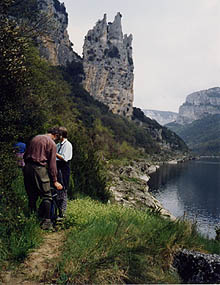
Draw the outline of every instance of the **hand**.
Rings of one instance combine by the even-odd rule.
[[[54,181],[54,185],[57,190],[62,190],[63,188],[62,184],[60,184],[60,183],[56,181],[55,183]]]

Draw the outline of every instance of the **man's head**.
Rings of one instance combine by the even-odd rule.
[[[59,127],[60,134],[62,137],[63,138],[67,138],[67,129],[64,127]]]
[[[61,133],[58,127],[53,127],[48,129],[48,134],[50,134],[52,139],[55,140],[59,140],[61,135]]]

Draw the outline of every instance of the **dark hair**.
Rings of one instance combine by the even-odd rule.
[[[59,127],[59,130],[60,134],[63,138],[67,138],[67,129],[64,127]]]
[[[49,133],[53,135],[61,135],[61,133],[58,127],[53,127],[48,129],[48,133]]]

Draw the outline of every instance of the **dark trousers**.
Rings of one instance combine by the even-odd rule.
[[[43,166],[33,163],[27,162],[23,169],[24,181],[24,183],[28,198],[29,203],[29,207],[32,213],[37,211],[36,207],[36,203],[39,197],[43,198],[42,199],[42,202],[40,207],[41,209],[41,217],[44,219],[50,219],[50,210],[52,197],[51,190],[50,179],[49,177],[47,167]]]
[[[66,211],[67,205],[67,190],[69,186],[70,172],[70,167],[68,162],[62,161],[57,161],[58,179],[59,182],[63,185],[63,189],[60,191],[58,191],[58,196],[57,196],[59,211],[60,209],[60,215],[61,215]]]

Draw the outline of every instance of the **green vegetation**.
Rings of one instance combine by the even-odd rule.
[[[175,134],[151,120],[145,117],[140,109],[135,108],[132,121],[111,113],[106,106],[92,98],[82,87],[80,83],[84,75],[81,62],[72,62],[66,67],[54,67],[41,57],[25,21],[19,26],[16,22],[16,18],[9,17],[9,12],[15,17],[19,15],[22,9],[24,18],[30,15],[29,8],[34,7],[34,17],[39,20],[35,36],[44,30],[45,21],[42,22],[35,5],[37,1],[23,1],[21,6],[17,5],[20,1],[2,0],[0,7],[0,71],[1,75],[0,80],[1,91],[0,102],[0,132],[1,136],[0,145],[0,220],[1,224],[0,233],[0,266],[5,269],[10,263],[22,261],[31,249],[36,247],[41,241],[42,235],[37,218],[29,214],[21,170],[17,166],[13,151],[14,142],[21,140],[27,143],[32,136],[41,133],[46,133],[48,127],[55,125],[63,125],[67,127],[69,134],[69,138],[73,145],[74,154],[71,166],[71,186],[68,193],[71,199],[81,196],[89,196],[98,202],[87,200],[81,200],[71,201],[65,225],[68,229],[68,240],[57,270],[61,284],[69,278],[75,282],[102,282],[104,277],[110,282],[165,282],[178,281],[177,277],[167,269],[172,257],[172,252],[177,246],[200,247],[190,226],[182,222],[172,223],[149,213],[145,213],[107,205],[110,195],[108,188],[110,182],[107,178],[106,165],[110,160],[128,160],[140,157],[159,156],[177,151],[181,152],[187,150],[185,144]],[[163,147],[163,143],[171,145],[170,151],[166,151]],[[73,273],[70,268],[71,263],[76,265]],[[164,234],[160,237],[159,233],[163,230]],[[77,243],[71,248],[73,241]],[[166,257],[168,262],[163,263]]]
[[[3,265],[7,266],[5,262],[15,262],[22,261],[27,255],[28,251],[32,248],[36,247],[42,241],[42,237],[41,232],[37,218],[34,216],[30,216],[28,212],[28,206],[26,193],[24,189],[23,179],[22,174],[20,169],[19,169],[17,178],[13,180],[10,190],[10,192],[7,192],[7,197],[5,192],[5,196],[1,196],[0,207],[0,220],[1,224],[0,231],[0,269]]]
[[[3,0],[0,5],[0,22],[1,26],[0,35],[0,70],[1,74],[0,81],[1,90],[0,103],[0,117],[1,121],[0,130],[1,137],[0,144],[0,218],[1,222],[0,237],[0,248],[1,254],[0,261],[1,265],[6,261],[16,261],[25,257],[29,249],[36,246],[38,242],[39,222],[33,217],[29,217],[26,198],[23,187],[23,180],[14,155],[13,144],[19,140],[26,142],[34,135],[47,132],[48,127],[55,125],[66,125],[70,134],[70,140],[74,142],[74,149],[78,156],[78,160],[74,162],[72,169],[74,174],[80,171],[81,177],[87,177],[80,186],[78,176],[72,176],[70,194],[75,195],[79,190],[82,194],[88,189],[87,195],[105,202],[109,198],[104,173],[88,132],[83,124],[76,118],[78,111],[73,100],[70,96],[72,86],[65,81],[59,68],[50,66],[48,62],[42,59],[28,34],[24,35],[24,29],[19,27],[14,19],[7,16],[11,8],[16,9],[15,0]],[[76,68],[72,68],[72,72],[77,72],[77,63]],[[76,93],[81,89],[75,86]],[[79,148],[83,150],[78,152]]]
[[[129,284],[176,283],[181,283],[178,277],[170,268],[172,261],[174,251],[179,248],[185,248],[205,251],[204,239],[197,234],[193,226],[183,220],[179,220],[175,222],[162,218],[157,214],[135,210],[114,205],[106,205],[87,199],[78,199],[69,203],[67,217],[65,221],[65,225],[68,229],[67,238],[62,254],[55,270],[56,277],[61,282],[67,282],[79,284],[120,284],[125,283]],[[215,242],[218,247],[218,252],[220,252],[219,243]]]
[[[120,284],[124,283],[135,284],[144,284],[161,283],[176,284],[181,283],[177,274],[171,268],[174,253],[177,249],[182,248],[220,254],[220,242],[213,240],[208,240],[197,234],[195,226],[183,220],[173,222],[168,219],[161,218],[157,212],[151,211],[146,212],[110,204],[104,204],[89,198],[72,200],[68,202],[67,213],[62,227],[65,232],[66,237],[58,259],[53,259],[54,265],[43,281],[48,283],[55,279],[58,284],[63,284],[67,282],[76,284]],[[17,198],[15,202],[21,206],[12,210],[17,212],[13,213],[14,223],[11,222],[10,217],[0,230],[1,237],[0,250],[0,262],[2,269],[7,267],[5,261],[12,262],[21,262],[27,255],[30,250],[39,246],[45,233],[40,229],[38,220],[33,216],[29,217],[24,213],[27,213],[27,202],[21,173],[14,182],[12,190]]]
[[[220,114],[214,115],[209,115],[199,120],[194,121],[190,124],[185,125],[181,125],[173,123],[167,125],[170,129],[178,134],[186,143],[191,150],[195,153],[201,155],[220,155]]]

